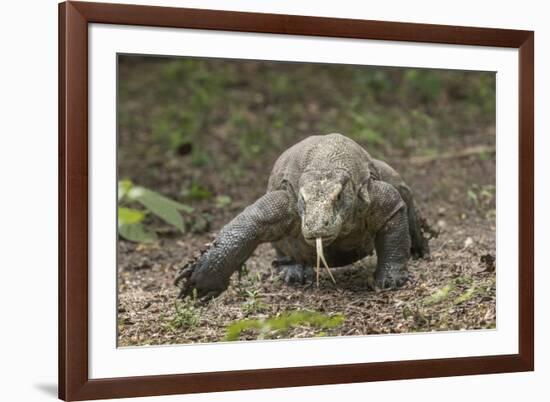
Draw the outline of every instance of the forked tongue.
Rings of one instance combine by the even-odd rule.
[[[316,270],[316,279],[317,287],[319,287],[320,266],[320,262],[322,261],[324,266],[328,272],[334,284],[336,284],[336,282],[333,276],[324,256],[323,251],[322,238],[318,237],[316,240],[317,265]]]

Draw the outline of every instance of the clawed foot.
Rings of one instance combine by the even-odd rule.
[[[387,263],[382,266],[377,268],[375,275],[375,290],[379,291],[385,289],[395,289],[403,286],[409,279],[409,275],[405,265],[401,264],[395,264]]]
[[[220,295],[228,287],[228,279],[224,280],[209,270],[204,257],[200,256],[197,260],[187,263],[181,270],[175,279],[174,284],[181,289],[177,297],[181,299],[191,296],[201,302],[206,302]]]
[[[314,272],[312,267],[304,267],[303,265],[290,262],[290,261],[284,259],[280,260],[274,261],[272,265],[278,270],[280,276],[283,280],[285,284],[293,286],[299,285],[303,285],[312,282],[314,277]]]

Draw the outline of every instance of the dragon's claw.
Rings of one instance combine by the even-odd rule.
[[[179,300],[187,297],[191,297],[201,302],[206,302],[218,296],[227,288],[229,279],[218,274],[219,271],[216,268],[215,260],[209,259],[207,254],[202,253],[199,257],[189,262],[183,267],[174,280],[175,285],[179,287],[180,291],[178,295]]]
[[[175,286],[179,287],[180,291],[177,298],[182,300],[189,296],[191,296],[195,288],[195,284],[193,279],[193,275],[197,268],[197,264],[198,260],[197,258],[193,260],[186,263],[181,269],[174,281]]]
[[[285,284],[290,285],[302,285],[307,284],[313,281],[313,271],[311,267],[306,267],[299,264],[292,264],[280,267],[280,275],[285,283]]]
[[[404,265],[394,264],[386,264],[378,269],[376,270],[375,277],[375,290],[390,289],[395,289],[403,286],[407,282],[409,278],[409,274]]]
[[[185,266],[179,273],[175,279],[174,284],[179,287],[182,282],[182,281],[187,280],[190,278],[193,273],[196,267],[192,266],[191,267]]]

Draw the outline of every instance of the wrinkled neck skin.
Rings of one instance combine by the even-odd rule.
[[[331,169],[327,168],[306,170],[301,176],[298,183],[297,200],[298,212],[300,216],[302,234],[306,242],[313,247],[317,246],[318,239],[322,240],[322,245],[326,247],[339,237],[349,234],[356,226],[356,220],[360,211],[366,207],[358,195],[358,189],[346,169]]]

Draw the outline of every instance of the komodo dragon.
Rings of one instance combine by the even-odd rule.
[[[429,253],[428,238],[423,235],[424,226],[418,215],[410,189],[389,165],[370,156],[365,149],[352,140],[340,134],[311,136],[292,146],[277,159],[270,175],[266,194],[245,209],[222,229],[214,242],[197,258],[184,266],[174,282],[181,288],[179,298],[193,294],[204,301],[217,296],[227,289],[231,275],[243,265],[259,244],[270,241],[278,254],[276,264],[281,270],[286,283],[302,283],[312,277],[314,263],[321,258],[326,266],[338,267],[350,264],[376,252],[377,262],[374,279],[376,289],[401,287],[408,279],[407,262],[410,256],[421,257]]]

